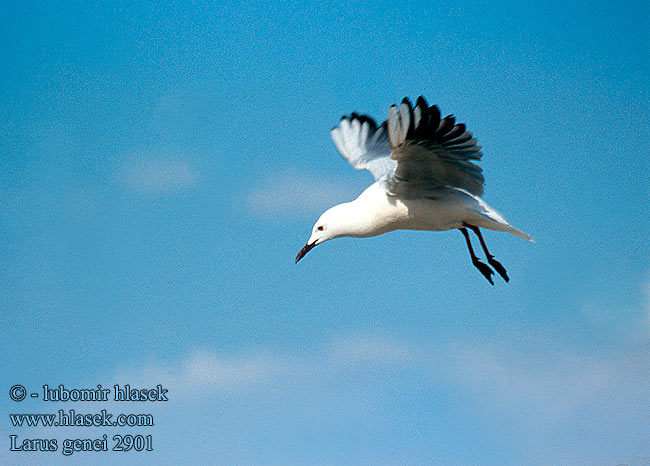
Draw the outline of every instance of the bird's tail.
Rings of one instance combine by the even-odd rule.
[[[475,226],[502,232],[506,232],[523,239],[533,242],[536,241],[530,235],[514,227],[497,211],[486,203],[483,199],[464,190],[455,188],[454,193],[470,212],[473,218],[471,222]]]
[[[482,199],[474,198],[478,201],[475,205],[471,206],[471,209],[477,216],[476,226],[497,231],[506,232],[523,239],[533,242],[535,242],[534,238],[513,226],[497,211],[488,205],[482,200]]]
[[[503,231],[510,233],[520,238],[530,241],[534,243],[535,239],[529,235],[522,231],[508,224],[506,228]]]

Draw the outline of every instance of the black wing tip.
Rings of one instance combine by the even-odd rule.
[[[424,96],[420,95],[418,95],[415,101],[415,105],[412,105],[410,100],[408,96],[406,96],[402,99],[401,103],[403,104],[407,104],[413,108],[419,106],[423,108],[428,109],[429,107],[427,102]]]
[[[407,105],[411,112],[418,107],[423,117],[420,121],[417,128],[410,129],[407,138],[415,137],[419,139],[427,139],[434,142],[441,142],[454,144],[464,142],[472,139],[472,134],[467,132],[466,124],[456,122],[456,118],[454,114],[449,114],[443,117],[438,105],[433,105],[429,106],[424,96],[420,95],[416,99],[415,107],[412,105],[410,99],[406,96],[401,100],[401,105]],[[400,105],[394,104],[390,107],[392,111],[399,110]]]
[[[399,112],[402,105],[406,105],[411,116],[409,125],[413,126],[408,129],[407,139],[414,138],[428,140],[432,142],[436,142],[451,146],[467,142],[472,139],[472,134],[468,132],[464,123],[456,123],[455,114],[449,114],[443,118],[438,106],[436,104],[429,106],[424,96],[420,95],[416,98],[415,108],[411,102],[407,95],[402,99],[401,104],[392,104],[390,108],[391,112],[395,111]],[[388,121],[384,120],[380,125],[371,117],[365,114],[361,114],[353,111],[351,114],[342,116],[341,121],[345,120],[352,121],[357,120],[362,124],[367,122],[374,131],[384,127],[388,131]],[[418,108],[421,113],[421,117],[417,129],[414,124],[413,110]],[[480,148],[477,146],[471,148],[478,152]]]

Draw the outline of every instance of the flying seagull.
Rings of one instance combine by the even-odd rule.
[[[297,255],[296,263],[318,244],[339,237],[369,237],[400,229],[440,231],[458,229],[464,237],[473,264],[492,285],[493,268],[507,282],[509,278],[504,267],[490,254],[481,233],[480,228],[506,232],[527,240],[534,241],[530,236],[509,224],[505,218],[482,199],[484,179],[481,168],[474,163],[482,157],[477,141],[462,123],[456,123],[453,114],[442,118],[438,107],[428,105],[421,95],[413,108],[408,98],[404,98],[400,106],[392,105],[387,119],[379,127],[370,116],[353,113],[342,118],[338,126],[331,130],[331,137],[340,154],[357,170],[367,169],[376,180],[356,200],[334,206],[323,213],[315,224],[308,242]],[[479,260],[473,249],[468,229],[476,234],[490,266]]]

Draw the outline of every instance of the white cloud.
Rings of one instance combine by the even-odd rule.
[[[594,401],[602,392],[616,382],[618,371],[618,361],[575,354],[570,347],[552,342],[528,341],[510,341],[498,345],[478,342],[453,342],[445,351],[445,357],[450,362],[447,374],[454,384],[473,393],[486,410],[525,411],[551,417],[571,417],[575,410]]]
[[[280,176],[267,180],[266,184],[253,191],[248,197],[248,204],[251,209],[259,214],[273,217],[280,216],[299,215],[319,213],[336,204],[352,200],[359,194],[351,187],[339,181],[328,179],[319,179],[294,173]]]
[[[328,355],[328,359],[332,364],[339,365],[374,365],[378,366],[389,365],[398,365],[403,364],[409,361],[413,355],[410,349],[403,343],[391,338],[380,336],[356,336],[358,337],[340,339],[335,341],[329,348]]]
[[[645,300],[644,304],[644,308],[647,320],[647,325],[646,329],[650,332],[650,278],[644,284],[642,288],[643,293]]]
[[[133,369],[121,369],[114,379],[119,383],[129,382],[133,385],[142,385],[161,384],[173,392],[194,395],[209,392],[234,393],[240,390],[267,385],[273,380],[291,373],[294,368],[292,363],[288,358],[275,355],[271,352],[254,352],[233,356],[228,356],[212,351],[202,350],[193,352],[179,362],[171,363],[166,363],[159,361],[153,361],[141,367]]]
[[[115,383],[130,383],[134,386],[141,385],[161,384],[175,392],[196,394],[211,392],[227,394],[247,389],[264,391],[279,381],[295,377],[302,379],[312,378],[317,374],[335,374],[342,369],[346,369],[350,366],[359,367],[387,368],[406,364],[412,355],[407,347],[396,340],[378,336],[356,336],[337,340],[316,351],[307,351],[302,354],[288,354],[269,350],[251,351],[235,355],[224,355],[212,350],[196,350],[180,360],[175,362],[152,361],[139,367],[120,369],[114,378]]]
[[[150,125],[151,134],[156,142],[163,146],[193,146],[203,138],[211,136],[206,130],[207,116],[205,112],[212,106],[208,104],[213,98],[210,92],[196,88],[175,89],[159,98],[156,106],[151,116]]]
[[[585,299],[580,308],[583,317],[588,324],[624,339],[632,339],[636,341],[647,341],[650,337],[650,276],[624,292],[631,303],[619,304],[620,296],[611,296],[606,297],[590,296]]]
[[[645,454],[644,443],[650,428],[647,418],[650,390],[647,383],[647,365],[650,358],[650,347],[641,345],[601,352],[579,352],[568,344],[520,332],[516,334],[494,335],[492,339],[446,339],[442,341],[416,344],[386,335],[358,335],[334,339],[318,347],[298,351],[248,350],[234,355],[212,350],[193,351],[179,361],[155,360],[141,366],[120,370],[111,382],[139,387],[152,387],[160,383],[169,390],[170,403],[155,407],[156,422],[165,430],[155,434],[164,439],[174,436],[190,441],[187,448],[196,448],[212,438],[219,438],[217,459],[247,458],[236,446],[272,438],[265,448],[304,446],[319,438],[322,447],[340,451],[339,443],[364,431],[379,456],[360,456],[354,464],[396,463],[386,459],[387,448],[394,449],[398,458],[416,465],[422,457],[398,439],[416,424],[422,436],[436,438],[443,449],[457,445],[455,424],[467,422],[466,416],[471,416],[470,425],[512,439],[512,445],[502,445],[497,449],[515,464],[608,464],[615,460],[632,464],[630,455]],[[447,464],[470,463],[476,447],[464,456],[449,456]],[[465,439],[489,445],[474,433],[459,435]],[[622,434],[634,430],[634,437]]]
[[[177,89],[160,97],[149,121],[150,131],[146,138],[149,142],[142,146],[132,148],[126,152],[122,164],[116,168],[119,181],[135,192],[148,196],[155,196],[183,192],[197,185],[200,177],[196,169],[188,160],[187,155],[196,147],[203,119],[199,111],[206,96],[200,90],[186,89]]]
[[[162,159],[142,157],[129,160],[121,167],[120,179],[131,189],[142,194],[155,196],[170,193],[181,192],[196,185],[198,181],[198,174],[186,161],[170,158]]]
[[[268,350],[246,352],[236,355],[227,355],[208,350],[195,351],[177,362],[153,361],[141,367],[120,370],[115,378],[116,383],[129,383],[143,386],[160,383],[174,392],[202,396],[209,393],[232,394],[242,390],[263,393],[270,389],[281,390],[289,384],[299,384],[293,388],[300,390],[303,381],[319,379],[336,379],[354,370],[364,374],[369,370],[390,372],[408,370],[427,375],[432,387],[442,384],[469,393],[487,412],[496,409],[505,412],[524,412],[550,419],[570,418],[575,411],[611,395],[619,389],[630,389],[630,382],[642,383],[646,359],[650,359],[650,352],[645,348],[598,357],[578,354],[566,345],[549,341],[501,339],[499,344],[460,340],[442,342],[433,346],[416,346],[385,336],[370,335],[336,339],[320,349],[291,354]]]

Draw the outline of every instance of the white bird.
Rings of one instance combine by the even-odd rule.
[[[457,124],[453,115],[442,118],[437,106],[429,107],[423,97],[419,97],[414,108],[406,97],[399,107],[392,105],[387,120],[378,127],[372,118],[354,113],[342,117],[339,126],[331,130],[332,139],[341,155],[356,169],[370,171],[376,181],[364,191],[356,200],[334,206],[323,213],[315,224],[309,240],[296,257],[296,263],[318,244],[339,237],[369,237],[400,229],[440,231],[459,229],[464,236],[473,264],[492,285],[494,271],[475,256],[467,229],[471,230],[477,235],[488,262],[507,282],[509,278],[504,267],[489,253],[479,228],[507,232],[524,239],[534,241],[529,235],[510,225],[504,217],[481,199],[484,181],[481,168],[474,163],[482,157],[477,141],[461,122]]]

